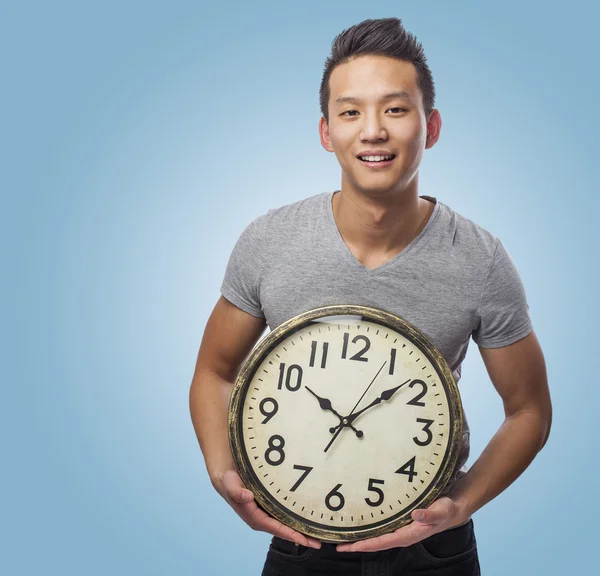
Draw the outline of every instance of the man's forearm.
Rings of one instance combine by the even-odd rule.
[[[207,470],[214,487],[221,493],[220,481],[221,476],[226,470],[235,469],[228,440],[228,407],[233,384],[226,381],[211,371],[200,371],[195,376],[190,388],[189,402],[192,421],[204,457]]]
[[[523,410],[506,418],[503,424],[490,441],[480,456],[463,477],[454,484],[449,497],[457,502],[465,519],[499,494],[523,473],[544,445],[549,432],[549,423],[540,412]]]

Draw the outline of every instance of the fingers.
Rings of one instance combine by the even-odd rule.
[[[271,534],[307,547],[320,548],[321,544],[319,540],[305,536],[273,518],[257,506],[252,492],[246,488],[237,472],[229,469],[221,478],[226,500],[247,525],[255,530],[267,532]]]
[[[308,537],[294,530],[290,527],[285,525],[273,518],[257,507],[254,502],[246,506],[251,518],[251,525],[254,529],[264,531],[280,538],[294,542],[297,544],[318,549],[321,545],[320,541],[316,539]]]
[[[244,486],[238,474],[233,470],[228,470],[223,474],[222,482],[225,492],[226,499],[230,502],[234,502],[240,504],[246,503],[252,501],[254,497],[253,493]]]
[[[445,522],[454,514],[455,508],[454,502],[448,498],[442,497],[431,504],[430,508],[424,509],[418,509],[413,511],[411,515],[414,520],[422,524],[433,525],[441,524]]]
[[[390,534],[372,538],[356,542],[355,543],[338,545],[335,549],[339,552],[365,552],[386,549],[386,542],[388,542]],[[396,546],[393,544],[387,547]]]
[[[406,526],[394,532],[380,536],[348,544],[338,545],[336,549],[341,552],[347,551],[350,552],[371,552],[389,549],[396,547],[403,547],[408,546],[421,539],[420,537],[416,536],[410,526]]]
[[[342,545],[337,545],[336,550],[342,552],[371,552],[389,549],[395,547],[404,547],[409,546],[428,537],[436,532],[436,527],[429,525],[420,525],[417,523],[412,523],[391,533],[376,537]]]
[[[406,547],[422,540],[440,531],[442,526],[452,519],[455,512],[455,503],[450,498],[443,497],[431,504],[430,508],[414,510],[411,515],[414,521],[407,525],[391,533],[376,537],[336,546],[337,551],[344,552],[371,552],[388,549],[394,547]]]

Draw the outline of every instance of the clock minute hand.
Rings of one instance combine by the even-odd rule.
[[[343,428],[349,424],[348,419],[350,417],[353,415],[354,411],[359,404],[362,399],[366,394],[387,362],[387,359],[379,369],[377,373],[374,377],[361,396],[352,410],[349,416],[343,419],[338,427],[337,432],[334,428],[330,430],[336,431],[334,435],[324,450],[324,452],[327,452],[335,440],[339,435]]]

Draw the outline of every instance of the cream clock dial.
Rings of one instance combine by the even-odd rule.
[[[411,521],[411,510],[429,505],[446,485],[456,463],[464,421],[457,386],[443,357],[423,334],[399,317],[377,309],[360,306],[331,306],[308,311],[280,325],[259,343],[242,367],[231,397],[229,418],[231,450],[241,477],[260,506],[277,519],[303,533],[327,541],[353,541],[389,532]]]

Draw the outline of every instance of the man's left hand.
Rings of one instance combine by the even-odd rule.
[[[340,552],[373,552],[398,547],[407,547],[432,535],[466,522],[470,518],[463,511],[457,502],[448,497],[442,497],[435,501],[426,509],[416,509],[412,513],[413,522],[393,532],[380,536],[351,543],[339,544],[335,549]]]

